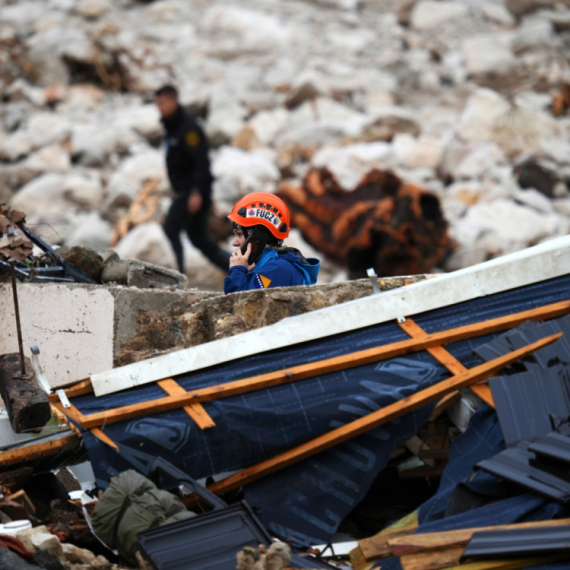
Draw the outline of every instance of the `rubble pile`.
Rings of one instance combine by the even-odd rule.
[[[310,169],[327,167],[343,189],[352,190],[372,168],[390,169],[407,184],[417,185],[438,195],[456,251],[438,264],[445,270],[458,269],[568,232],[570,211],[568,185],[570,175],[567,100],[570,3],[454,0],[330,0],[219,2],[70,0],[3,0],[0,40],[3,44],[0,89],[4,103],[0,115],[0,199],[27,213],[31,228],[50,243],[85,245],[102,252],[114,239],[113,228],[150,180],[158,180],[154,194],[157,211],[116,243],[120,256],[175,267],[173,255],[158,223],[169,202],[158,113],[150,102],[152,91],[167,81],[179,85],[184,106],[201,117],[213,146],[214,200],[221,215],[246,191],[273,190],[282,182],[298,187]],[[552,195],[519,183],[518,168],[532,159],[552,181]],[[219,283],[219,276],[196,251],[188,248],[188,276],[192,282]],[[341,268],[332,264],[321,279],[333,279]]]

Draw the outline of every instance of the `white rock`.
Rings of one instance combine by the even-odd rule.
[[[225,106],[214,108],[208,116],[206,130],[209,136],[214,140],[218,139],[222,142],[226,142],[232,139],[244,126],[244,120],[248,113],[246,107],[238,102],[234,102]]]
[[[553,200],[553,206],[556,212],[570,219],[570,197],[564,197],[562,198],[557,198]]]
[[[94,553],[86,549],[80,548],[70,543],[62,543],[62,547],[63,555],[68,562],[75,564],[81,564],[92,565],[96,557]]]
[[[18,78],[12,83],[4,89],[4,93],[8,96],[11,101],[21,101],[26,100],[37,106],[41,106],[45,104],[46,101],[43,89],[33,86],[22,78]]]
[[[570,165],[570,142],[565,138],[545,138],[540,141],[540,150],[543,155],[553,160],[559,165],[564,165],[566,166]]]
[[[361,134],[363,127],[370,121],[370,117],[362,113],[353,110],[346,106],[327,98],[319,98],[312,102],[307,102],[290,113],[289,130],[276,138],[275,145],[280,146],[288,142],[297,142],[301,144],[320,146],[334,142],[340,138],[347,137],[355,137]]]
[[[38,151],[28,156],[24,163],[25,167],[37,172],[68,172],[71,168],[71,162],[70,157],[67,151],[63,149],[61,145],[57,144],[53,144],[44,147]]]
[[[515,25],[516,21],[512,14],[508,11],[506,7],[502,5],[489,2],[484,2],[486,3],[481,4],[481,9],[484,15],[490,20],[498,23],[503,25],[507,27],[511,27]]]
[[[258,140],[265,145],[271,145],[278,135],[286,131],[288,127],[289,112],[281,107],[270,111],[263,111],[255,115],[248,123],[253,129]]]
[[[456,180],[483,179],[495,179],[500,178],[496,166],[508,163],[505,154],[497,144],[489,142],[467,144],[456,141],[446,150],[443,168],[444,172]]]
[[[554,28],[551,20],[540,18],[533,18],[533,19],[525,21],[519,27],[513,40],[512,48],[516,52],[520,52],[528,50],[533,50],[545,46],[549,46],[552,42],[554,34]]]
[[[444,190],[443,196],[441,201],[444,214],[447,220],[454,221],[460,218],[464,215],[468,208],[472,206],[481,200],[484,193],[484,185],[478,181],[466,181],[453,183]]]
[[[160,139],[163,134],[163,128],[160,120],[160,116],[157,109],[154,105],[142,105],[138,106],[130,106],[120,112],[117,118],[117,124],[121,125],[134,131],[150,141],[155,141]]]
[[[538,111],[550,111],[552,104],[552,95],[548,93],[539,93],[531,91],[524,91],[517,94],[514,98],[515,103],[520,107]]]
[[[235,202],[238,197],[254,191],[264,191],[273,192],[280,177],[280,173],[274,161],[269,158],[266,153],[256,151],[248,152],[224,145],[214,157],[212,163],[212,172],[215,178],[213,193],[215,200]]]
[[[28,155],[30,154],[35,147],[35,143],[34,138],[28,130],[22,129],[10,134],[1,140],[0,155],[4,160],[13,161]]]
[[[316,152],[311,161],[311,165],[318,168],[325,167],[335,176],[341,187],[348,191],[353,190],[363,177],[374,168],[389,168],[395,165],[395,157],[391,145],[385,142],[374,142],[349,145],[344,147],[326,147]]]
[[[30,538],[32,543],[36,549],[44,550],[56,557],[62,556],[63,552],[61,543],[55,535],[48,532],[40,533],[32,534]]]
[[[447,1],[422,0],[416,4],[412,10],[410,20],[412,28],[423,30],[436,27],[449,20],[466,16],[468,13],[468,9],[466,5],[459,2]]]
[[[30,1],[21,1],[11,4],[2,4],[2,23],[11,25],[16,31],[18,35],[24,37],[32,31],[35,22],[43,15],[45,8],[41,3]]]
[[[289,32],[278,17],[259,11],[253,10],[236,5],[216,5],[209,8],[204,15],[202,23],[203,30],[222,40],[226,38],[240,40],[234,44],[236,49],[242,52],[259,52],[274,51],[286,46],[289,38]]]
[[[68,117],[56,113],[44,112],[33,113],[28,122],[28,129],[32,135],[36,146],[39,147],[54,143],[60,143],[70,136],[71,132],[71,122]]]
[[[503,149],[513,153],[523,150],[533,155],[539,148],[541,139],[556,137],[560,135],[560,129],[555,119],[543,113],[514,106],[499,94],[489,89],[478,89],[469,99],[460,118],[458,133],[464,140],[476,142],[493,141],[500,145]]]
[[[66,85],[69,81],[69,70],[63,60],[63,56],[82,63],[93,63],[94,52],[92,43],[83,29],[68,25],[51,27],[33,35],[28,41],[29,51],[27,55],[30,62],[36,67],[40,77],[41,85]]]
[[[81,163],[88,166],[99,166],[103,164],[108,156],[114,152],[121,154],[125,154],[129,150],[130,146],[137,142],[139,139],[135,132],[130,129],[119,124],[100,124],[77,124],[72,127],[71,141],[72,153],[73,156],[79,156]]]
[[[121,203],[127,206],[134,200],[142,188],[145,181],[151,180],[157,178],[162,181],[166,180],[165,158],[164,151],[152,149],[130,157],[123,161],[119,168],[114,172],[109,181],[108,190],[104,203],[104,207],[109,207],[116,203]]]
[[[416,138],[406,132],[395,136],[392,143],[398,164],[406,168],[437,168],[441,162],[443,155],[443,146],[440,140],[433,137],[423,136]]]
[[[86,216],[81,221],[70,233],[65,240],[65,244],[71,246],[79,245],[88,247],[96,251],[101,252],[108,248],[111,242],[113,229],[111,225],[108,221],[102,219],[97,212],[92,212]]]
[[[517,60],[512,52],[510,47],[511,41],[510,34],[487,34],[474,36],[466,39],[462,45],[462,52],[468,74],[473,75],[489,73],[502,73],[507,71],[515,65]]]
[[[77,13],[87,18],[97,19],[110,9],[111,5],[109,0],[81,0],[75,8]]]
[[[361,3],[361,0],[314,0],[316,4],[332,8],[342,9],[343,10],[354,10],[358,8]]]
[[[543,194],[537,190],[532,188],[527,189],[519,189],[514,195],[514,199],[518,202],[528,206],[541,213],[548,214],[555,212],[554,206],[551,200]]]
[[[28,223],[52,223],[56,224],[58,220],[63,220],[67,229],[68,223],[66,216],[74,217],[75,212],[93,210],[98,208],[103,195],[102,185],[98,178],[82,176],[78,174],[70,174],[46,173],[33,180],[21,188],[11,199],[11,206],[15,209],[25,212],[28,218]]]
[[[480,202],[472,206],[467,212],[464,221],[487,232],[495,234],[504,246],[502,251],[515,251],[536,243],[542,239],[558,235],[561,228],[561,220],[557,214],[541,214],[529,207],[517,204],[507,199],[499,199],[492,202]]]
[[[175,258],[169,241],[161,225],[155,222],[148,222],[139,225],[134,228],[120,241],[114,249],[121,259],[136,259],[170,268],[176,268],[176,263]]]

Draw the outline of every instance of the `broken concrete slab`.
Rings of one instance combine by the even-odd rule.
[[[187,278],[182,274],[177,271],[145,262],[134,260],[115,260],[104,265],[101,274],[101,281],[104,283],[116,283],[125,285],[130,287],[147,288],[162,288],[173,287],[177,289],[185,289],[187,286]]]
[[[206,300],[194,304],[188,313],[181,317],[186,348],[273,324],[285,318],[336,305],[371,295],[374,291],[368,278],[353,281],[315,286],[288,287],[263,290],[252,290]],[[406,277],[386,278],[378,281],[381,292],[386,291],[426,279],[424,275]]]
[[[61,387],[124,363],[142,359],[169,349],[174,350],[185,346],[180,318],[195,303],[219,294],[193,290],[175,291],[77,284],[23,283],[18,286],[24,352],[29,358],[31,345],[38,345],[41,350],[40,360],[46,376],[52,388]],[[0,337],[0,354],[18,352],[18,347],[11,286],[0,283],[0,319],[4,326],[3,333]]]

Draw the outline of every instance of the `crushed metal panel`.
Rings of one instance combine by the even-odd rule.
[[[566,552],[570,555],[570,525],[545,527],[525,528],[510,530],[483,531],[474,533],[466,548],[460,561],[470,558],[498,558],[537,554],[549,554]]]
[[[531,371],[509,376],[492,378],[489,382],[506,445],[511,446],[521,441],[533,439],[551,432],[556,427],[553,423],[552,419],[565,420],[570,416],[570,388],[568,370],[560,367],[556,367],[539,372]]]
[[[510,448],[491,458],[478,463],[475,468],[489,472],[496,476],[520,485],[537,493],[548,497],[564,504],[570,504],[570,482],[531,465],[531,461],[535,460],[535,455],[528,450],[528,442],[524,442],[515,447]]]
[[[272,539],[246,503],[242,503],[169,525],[148,530],[139,534],[139,545],[143,553],[157,570],[225,570],[236,567],[236,554],[246,546],[257,548],[260,543],[271,544]],[[302,557],[292,552],[290,568],[317,568],[329,569],[333,567],[313,557]]]
[[[534,452],[538,457],[543,456],[553,459],[570,463],[570,438],[566,435],[557,432],[553,432],[543,437],[540,437],[529,446],[529,451]]]

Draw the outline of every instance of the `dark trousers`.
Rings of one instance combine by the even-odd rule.
[[[183,247],[180,236],[181,230],[186,232],[192,244],[204,254],[214,265],[227,272],[229,268],[229,262],[230,254],[218,246],[211,238],[208,233],[208,221],[210,208],[209,204],[204,205],[202,209],[193,215],[187,211],[187,195],[177,195],[173,201],[168,211],[164,225],[164,230],[172,246],[180,272],[184,273]]]

